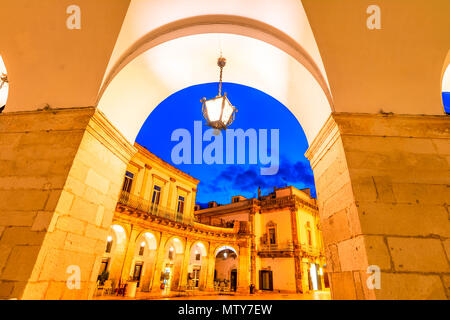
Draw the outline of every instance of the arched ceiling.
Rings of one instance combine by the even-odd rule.
[[[74,2],[66,0],[16,0],[0,2],[0,17],[3,25],[8,27],[0,28],[0,51],[8,71],[10,90],[6,111],[35,110],[46,105],[56,108],[82,107],[96,105],[103,81],[129,47],[145,35],[176,20],[204,15],[224,14],[249,18],[272,26],[292,39],[308,53],[329,85],[333,99],[334,110],[340,112],[353,112],[376,113],[380,111],[407,114],[443,114],[441,95],[443,74],[449,61],[448,54],[450,47],[450,1],[446,0],[379,0],[375,3],[381,7],[382,30],[370,30],[366,28],[367,8],[373,1],[359,0],[350,1],[334,0],[321,1],[313,0],[231,0],[227,1],[209,0],[76,0],[82,11],[82,30],[70,30],[66,28],[66,8]],[[304,83],[298,82],[296,85],[299,91]],[[159,84],[165,89],[166,84]]]
[[[256,88],[272,96],[288,107],[298,119],[311,142],[332,110],[321,87],[308,70],[293,58],[280,50],[264,42],[247,37],[223,34],[206,34],[185,37],[167,42],[147,51],[128,64],[114,79],[107,88],[98,106],[107,117],[130,141],[134,140],[144,122],[156,106],[169,96],[180,90],[193,85],[218,81],[219,69],[216,65],[221,41],[224,55],[229,61],[224,71],[224,81],[237,83]],[[258,106],[235,106],[239,108],[251,108],[257,113]],[[200,97],[191,97],[198,100],[199,109],[201,108]],[[231,103],[234,98],[230,95]]]
[[[123,54],[137,41],[142,38],[148,33],[170,23],[187,18],[208,15],[228,15],[252,19],[269,25],[284,33],[303,46],[318,66],[322,74],[326,74],[317,45],[301,1],[297,0],[283,0],[279,1],[267,0],[229,0],[225,1],[213,0],[154,0],[150,1],[132,0],[130,5],[108,67],[107,75]]]
[[[402,1],[398,0],[356,1],[329,0],[325,1],[309,0],[302,0],[326,69],[336,111],[345,112],[354,112],[377,113],[381,110],[398,114],[445,114],[441,97],[442,76],[450,46],[450,0],[414,0]],[[366,8],[373,3],[381,8],[381,30],[369,30],[366,26]]]

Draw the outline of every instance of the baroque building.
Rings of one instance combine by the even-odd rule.
[[[248,293],[252,284],[256,290],[266,290],[280,292],[302,292],[323,289],[325,285],[324,271],[325,265],[316,201],[306,192],[290,187],[275,189],[272,194],[256,199],[246,199],[240,196],[233,197],[231,205],[217,206],[213,201],[210,208],[196,211],[195,200],[199,181],[158,158],[140,145],[134,144],[138,151],[128,165],[121,193],[107,238],[107,243],[100,265],[97,286],[97,295],[108,293],[125,294],[132,296],[137,294],[165,295],[187,291],[212,291]]]
[[[247,199],[241,196],[233,196],[229,205],[219,205],[213,201],[209,203],[207,209],[199,210],[195,212],[196,217],[200,222],[217,226],[230,225],[237,223],[248,223],[250,230],[250,257],[251,265],[250,274],[251,282],[260,290],[283,292],[305,292],[329,288],[322,237],[316,200],[310,196],[309,190],[299,190],[292,186],[280,188],[274,188],[273,192],[266,196],[261,196],[260,190],[258,199]]]

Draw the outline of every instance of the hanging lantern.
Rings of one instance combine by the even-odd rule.
[[[237,110],[231,103],[228,99],[226,92],[222,97],[222,85],[223,69],[226,64],[226,59],[221,56],[218,60],[218,65],[220,70],[219,93],[217,97],[212,99],[208,100],[204,97],[201,101],[203,105],[202,111],[203,115],[207,122],[207,126],[208,126],[217,130],[225,130],[234,122],[235,118],[235,114]]]

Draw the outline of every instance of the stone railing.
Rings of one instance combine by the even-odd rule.
[[[313,256],[318,256],[322,253],[320,249],[309,245],[301,244],[301,250],[306,253]]]
[[[264,252],[272,252],[289,251],[293,251],[294,249],[293,243],[290,241],[287,242],[274,244],[272,244],[260,243],[259,250],[257,251]]]
[[[127,192],[122,192],[119,199],[118,203],[129,208],[134,209],[149,215],[163,218],[171,220],[176,222],[183,223],[189,225],[193,225],[195,221],[193,218],[185,217],[183,213],[179,213],[175,210],[151,203],[152,202],[131,194]]]
[[[296,204],[297,203],[317,211],[318,207],[317,206],[306,201],[295,195],[291,195],[287,196],[278,198],[273,198],[265,199],[261,200],[261,207],[264,209],[268,209],[276,207],[283,207],[292,206]]]

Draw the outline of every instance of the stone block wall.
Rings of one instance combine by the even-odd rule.
[[[449,299],[448,279],[450,274],[448,245],[450,230],[449,216],[450,182],[450,121],[448,117],[432,116],[418,116],[334,114],[307,153],[312,162],[318,193],[318,198],[331,280],[333,297],[337,299]],[[369,290],[366,283],[368,275],[367,270],[368,265],[378,265],[381,270],[381,289]]]
[[[0,298],[39,299],[87,299],[92,295],[102,254],[105,248],[107,232],[111,224],[126,165],[133,151],[102,115],[91,107],[82,109],[41,111],[25,113],[4,114],[0,116],[0,142],[1,146],[0,197]],[[81,282],[80,289],[70,291],[67,281],[71,275],[69,266],[79,267]]]

